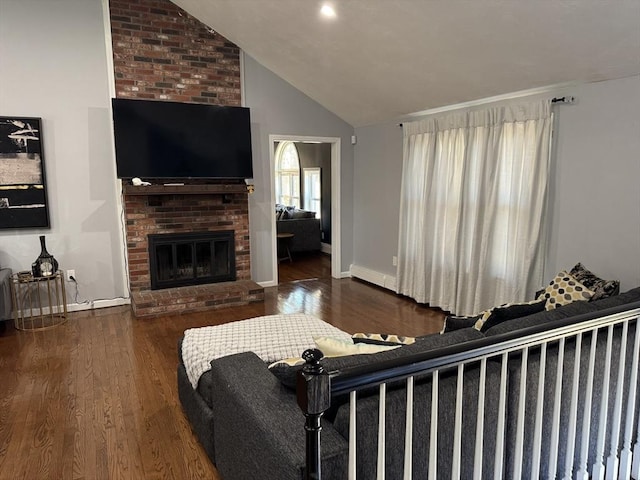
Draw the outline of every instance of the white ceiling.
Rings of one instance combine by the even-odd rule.
[[[386,121],[405,114],[525,90],[570,82],[589,82],[640,74],[640,0],[332,0],[338,17],[331,20],[319,17],[322,0],[171,0],[176,4],[236,44],[254,59],[352,125],[359,126]]]

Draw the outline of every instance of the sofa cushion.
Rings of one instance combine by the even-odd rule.
[[[415,342],[415,338],[406,336],[386,334],[366,333],[356,333],[352,335],[353,343],[364,343],[376,345],[407,345]]]
[[[578,263],[573,267],[569,273],[578,281],[586,287],[594,292],[594,294],[590,301],[593,301],[619,294],[619,281],[615,280],[605,280],[599,277],[594,274],[580,263]]]
[[[536,313],[545,310],[546,300],[542,299],[528,302],[505,304],[491,309],[479,316],[478,320],[474,323],[474,328],[484,333],[489,329],[504,322]]]
[[[321,336],[314,336],[316,347],[322,351],[325,357],[334,357],[361,354],[372,354],[402,347],[400,345],[376,345],[364,343],[354,343],[351,339],[347,340]]]
[[[546,300],[546,310],[552,310],[559,306],[565,305],[577,301],[587,301],[592,297],[594,292],[587,288],[567,272],[563,270],[556,276],[537,298],[539,300]]]
[[[544,311],[506,322],[493,327],[484,332],[487,337],[498,335],[541,324],[551,323],[561,319],[579,315],[638,301],[640,301],[640,286],[627,292],[618,295],[592,302],[574,302],[548,311]]]
[[[441,335],[437,333],[416,338],[416,342],[392,350],[368,355],[353,355],[337,357],[323,358],[320,363],[329,372],[362,365],[376,361],[382,361],[394,359],[403,356],[421,353],[461,343],[485,338],[483,334],[475,329],[468,328]],[[291,366],[278,362],[271,366],[270,370],[281,382],[284,386],[292,389],[296,388],[297,373],[303,365]]]
[[[468,316],[460,316],[450,315],[446,316],[444,322],[443,327],[440,334],[444,334],[448,333],[465,328],[469,328],[473,327],[478,320],[482,315]]]
[[[291,212],[290,213],[290,218],[293,219],[311,218],[315,218],[316,217],[316,213],[311,211],[301,210],[297,209]]]

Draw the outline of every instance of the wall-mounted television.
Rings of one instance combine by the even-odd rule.
[[[118,178],[208,178],[239,179],[253,177],[250,120],[249,108],[159,101],[116,98],[112,100],[117,172]]]

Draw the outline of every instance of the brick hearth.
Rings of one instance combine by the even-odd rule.
[[[248,202],[246,187],[243,182],[211,185],[193,185],[171,186],[156,185],[135,187],[127,184],[123,187],[131,297],[134,314],[138,317],[166,314],[184,313],[263,301],[264,297],[263,289],[250,279],[250,264]],[[217,230],[234,230],[237,281],[155,290],[150,290],[150,274],[148,244],[148,235],[157,234],[199,232]]]

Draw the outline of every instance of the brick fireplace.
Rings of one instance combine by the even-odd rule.
[[[250,262],[248,200],[246,185],[242,182],[210,185],[141,186],[123,185],[123,191],[131,297],[134,314],[138,317],[193,312],[263,301],[263,289],[250,279]],[[233,231],[235,270],[236,280],[152,290],[149,250],[149,235],[174,234],[187,234],[205,231]]]

